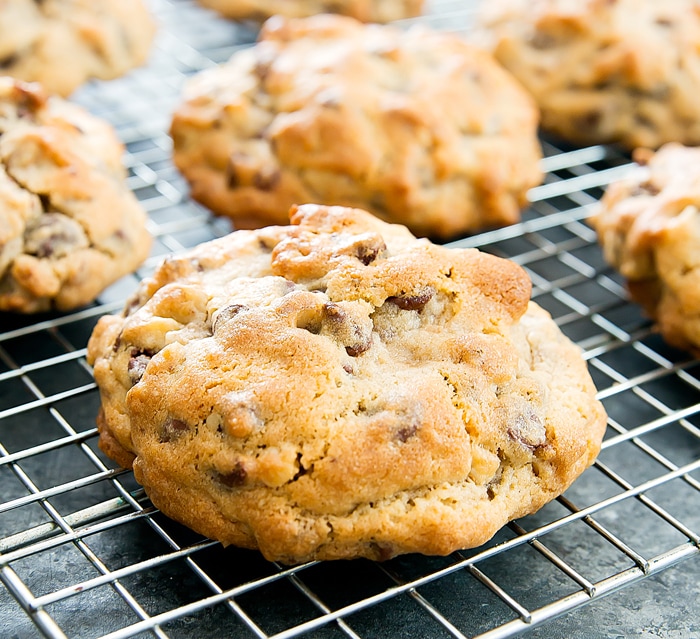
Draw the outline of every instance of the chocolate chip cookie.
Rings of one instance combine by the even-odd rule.
[[[489,0],[484,3],[480,22],[497,59],[517,77],[536,99],[542,111],[542,127],[576,144],[618,143],[630,149],[639,146],[655,148],[672,141],[693,145],[700,144],[700,110],[697,105],[700,85],[700,5],[693,0],[676,0],[661,2],[654,0]]]
[[[611,185],[603,197],[601,206],[591,221],[597,232],[605,257],[626,279],[631,298],[640,304],[657,323],[664,338],[674,346],[700,353],[700,213],[700,149],[669,143],[656,152],[638,151],[634,156],[640,165],[627,178]]]
[[[133,471],[154,503],[168,515],[223,543],[258,549],[269,559],[287,562],[358,557],[385,559],[401,553],[443,554],[484,543],[507,521],[534,511],[566,489],[597,455],[607,420],[580,352],[560,331],[549,315],[529,300],[531,284],[524,271],[514,263],[471,249],[449,249],[412,236],[404,226],[390,225],[357,209],[306,205],[291,210],[291,225],[239,231],[168,259],[138,289],[120,315],[102,317],[89,340],[88,356],[101,392],[100,446],[108,455]]]
[[[198,0],[203,6],[216,10],[225,16],[233,19],[262,21],[274,15],[282,15],[288,17],[306,17],[322,13],[335,13],[353,17],[364,22],[386,22],[418,16],[422,11],[423,0]]]
[[[50,97],[37,85],[2,77],[0,81],[0,311],[32,312],[70,309],[89,303],[109,284],[137,268],[148,255],[151,240],[146,228],[146,215],[124,182],[125,172],[121,162],[123,147],[110,125],[59,97]]]
[[[191,185],[192,196],[217,213],[232,217],[238,229],[285,223],[289,206],[309,202],[360,207],[388,221],[404,224],[418,235],[441,239],[518,221],[530,187],[539,183],[541,150],[536,134],[538,114],[529,96],[489,55],[451,35],[415,27],[406,31],[388,25],[365,25],[347,17],[326,15],[302,19],[274,18],[264,24],[258,44],[235,54],[226,65],[203,72],[189,83],[173,119],[174,161]]]
[[[0,73],[28,81],[40,81],[49,92],[66,96],[90,78],[111,79],[122,75],[134,67],[143,64],[148,56],[155,30],[155,24],[142,0],[13,0],[0,3]]]

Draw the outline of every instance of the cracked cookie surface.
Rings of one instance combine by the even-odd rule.
[[[360,207],[388,221],[406,225],[417,235],[445,239],[476,230],[518,222],[529,189],[541,181],[541,149],[536,135],[538,115],[530,96],[487,54],[452,35],[420,28],[401,30],[393,26],[366,25],[342,16],[323,15],[297,20],[272,19],[265,23],[257,45],[234,54],[228,63],[201,73],[185,87],[183,103],[176,109],[171,126],[175,163],[190,184],[192,196],[220,215],[230,216],[238,229],[285,223],[289,206],[309,202]]]
[[[666,341],[679,348],[700,353],[700,149],[669,143],[654,153],[640,149],[634,156],[639,165],[628,177],[609,186],[602,199],[600,208],[591,219],[607,261],[625,277],[630,297],[642,306],[648,315],[655,320]]]
[[[90,78],[110,79],[123,75],[131,69],[144,63],[148,55],[155,32],[155,24],[142,0],[12,0],[0,4],[0,74],[9,75],[25,81],[39,81],[49,92],[67,96]]]
[[[101,392],[102,407],[98,420],[101,448],[121,465],[132,468],[154,503],[166,514],[223,543],[258,549],[269,559],[292,563],[306,560],[363,557],[384,559],[403,553],[444,554],[483,543],[510,519],[533,512],[566,489],[598,454],[606,419],[579,349],[561,333],[549,315],[529,300],[531,283],[519,265],[472,249],[449,249],[413,237],[403,226],[389,225],[358,209],[304,205],[291,211],[291,225],[236,232],[164,261],[151,278],[145,279],[121,315],[101,317],[90,340],[87,354]]]
[[[204,6],[215,10],[229,18],[241,20],[249,19],[262,21],[274,15],[279,15],[296,18],[310,16],[322,13],[336,13],[352,17],[365,22],[387,22],[419,16],[423,5],[423,0],[197,0]]]
[[[700,144],[700,112],[697,107],[697,97],[700,90],[700,5],[693,0],[579,0],[489,0],[482,3],[480,26],[495,57],[520,80],[535,98],[542,111],[542,128],[577,144],[618,143],[630,149],[640,146],[655,148],[672,141],[693,145]]]
[[[138,267],[147,257],[152,243],[146,228],[146,214],[126,186],[122,159],[123,147],[109,124],[58,97],[50,97],[36,84],[30,84],[4,77],[0,79],[0,311],[31,312],[72,309],[92,301],[105,287]]]

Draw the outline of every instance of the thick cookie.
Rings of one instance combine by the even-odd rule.
[[[48,97],[37,84],[28,84],[5,77],[0,79],[0,311],[34,312],[54,309],[67,310],[90,302],[108,285],[136,268],[148,256],[151,240],[145,226],[147,216],[125,184],[125,172],[121,162],[123,147],[110,125],[58,97]]]
[[[388,221],[407,225],[415,234],[444,239],[475,230],[517,222],[529,188],[539,183],[541,150],[536,136],[537,112],[528,95],[489,55],[450,35],[418,28],[402,31],[392,26],[366,25],[342,16],[325,15],[296,20],[272,19],[264,25],[258,45],[236,53],[226,65],[202,73],[186,87],[184,102],[176,111],[172,125],[175,163],[191,184],[192,196],[219,214],[231,216],[239,229],[286,223],[285,213],[291,205],[312,202],[361,207]]]
[[[274,15],[280,15],[293,18],[306,17],[322,13],[336,13],[352,17],[365,22],[386,22],[418,16],[422,11],[423,0],[197,0],[204,6],[215,10],[229,18],[241,20],[249,19],[262,21]]]
[[[109,456],[133,470],[155,504],[170,516],[223,543],[260,549],[267,558],[284,562],[357,557],[384,559],[406,552],[441,554],[484,543],[509,519],[531,513],[566,489],[598,454],[606,417],[578,348],[563,335],[547,313],[529,301],[530,281],[518,265],[473,249],[451,249],[414,238],[403,226],[389,225],[361,210],[307,205],[291,210],[292,225],[237,232],[165,261],[139,288],[122,315],[101,318],[88,344],[88,356],[101,392],[100,445]]]
[[[14,0],[0,3],[0,73],[28,81],[38,81],[50,92],[66,96],[87,80],[93,78],[110,79],[123,75],[132,68],[142,64],[147,58],[155,31],[155,25],[142,0]]]
[[[576,144],[617,143],[629,148],[640,146],[655,148],[672,141],[700,145],[700,111],[698,104],[700,85],[700,5],[693,0],[659,1],[655,0],[490,0],[483,3],[481,22],[486,31],[495,57],[517,77],[536,99],[542,111],[542,127]]]
[[[674,346],[700,353],[700,149],[684,147],[678,144],[667,144],[656,153],[638,151],[634,157],[642,164],[625,179],[609,186],[602,200],[601,206],[591,221],[597,232],[606,260],[626,278],[630,295],[657,323],[664,338]]]

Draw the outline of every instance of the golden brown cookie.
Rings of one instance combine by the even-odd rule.
[[[71,309],[92,301],[105,287],[138,267],[148,255],[151,240],[146,228],[146,215],[125,183],[125,172],[121,162],[123,147],[109,124],[58,97],[50,97],[38,86],[0,76],[0,311],[30,312]]]
[[[312,202],[361,207],[388,221],[405,224],[416,234],[443,239],[465,233],[518,221],[529,188],[539,183],[541,150],[536,134],[538,112],[524,91],[490,56],[452,35],[416,28],[403,31],[391,26],[365,25],[346,17],[326,15],[296,20],[273,18],[265,24],[256,46],[236,53],[226,65],[202,73],[186,86],[183,104],[176,111],[172,125],[175,163],[190,183],[193,197],[219,214],[231,216],[239,229],[286,223],[285,213],[291,205]]]
[[[655,153],[640,150],[634,155],[641,165],[625,179],[610,185],[602,200],[601,206],[591,221],[597,232],[606,260],[626,278],[630,294],[657,323],[664,338],[674,346],[700,353],[700,148],[690,148],[670,142]]]
[[[667,142],[675,141],[693,145],[700,144],[700,110],[697,105],[700,85],[700,5],[693,0],[513,0],[484,0],[481,21],[495,57],[520,80],[536,99],[542,111],[542,127],[576,144],[618,143],[630,149],[640,146],[656,148]]]
[[[67,96],[87,80],[93,78],[110,79],[123,75],[131,69],[144,63],[150,50],[155,30],[155,24],[142,0],[8,0],[0,3],[0,73],[28,81],[39,81],[49,92]]]
[[[322,13],[335,13],[352,17],[365,22],[386,22],[418,16],[422,11],[423,0],[197,0],[204,6],[215,10],[229,18],[241,20],[249,19],[262,21],[274,15],[280,15],[293,18],[306,17]]]
[[[269,559],[287,562],[358,557],[385,559],[401,553],[444,554],[483,543],[509,520],[532,512],[564,491],[597,455],[607,420],[579,349],[562,334],[549,315],[529,300],[531,283],[518,265],[473,249],[451,249],[414,238],[403,226],[389,225],[361,210],[305,205],[291,212],[292,225],[237,232],[166,260],[139,288],[121,315],[102,317],[91,336],[87,354],[101,392],[100,446],[111,457],[133,470],[156,506],[166,514],[223,543],[258,549]]]

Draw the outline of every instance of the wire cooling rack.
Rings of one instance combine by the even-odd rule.
[[[533,190],[521,224],[458,241],[518,261],[532,277],[536,301],[550,312],[565,333],[582,346],[610,420],[600,459],[564,495],[533,515],[508,525],[483,547],[442,557],[404,556],[382,564],[361,560],[285,567],[264,561],[257,552],[222,547],[170,521],[155,510],[129,472],[117,468],[97,450],[95,420],[100,399],[84,356],[87,340],[99,316],[119,310],[139,278],[149,273],[162,256],[229,232],[231,228],[188,199],[186,186],[170,162],[169,120],[185,76],[224,60],[256,37],[253,27],[227,22],[185,0],[153,0],[161,31],[150,65],[120,80],[85,87],[75,97],[93,112],[111,121],[126,144],[129,184],[150,214],[150,229],[157,240],[151,257],[138,273],[111,286],[94,305],[71,314],[28,317],[0,316],[0,637],[101,638],[346,637],[514,637],[526,631],[538,637],[617,637],[631,631],[647,637],[698,637],[700,498],[700,366],[687,354],[667,347],[635,305],[628,303],[621,279],[604,264],[592,229],[584,222],[606,185],[629,169],[629,158],[605,146],[567,151],[544,141],[546,182]],[[466,2],[436,0],[423,20],[443,29],[461,28],[469,19]]]

